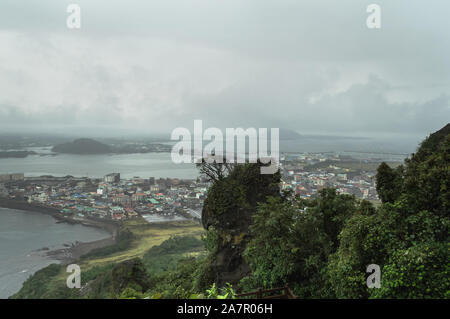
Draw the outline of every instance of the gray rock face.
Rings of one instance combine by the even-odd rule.
[[[215,277],[214,281],[219,287],[229,283],[234,285],[251,272],[242,255],[250,238],[249,228],[259,203],[265,202],[268,196],[279,196],[279,185],[280,177],[279,173],[271,175],[264,175],[260,174],[261,163],[238,166],[226,177],[212,185],[208,192],[202,212],[202,221],[205,229],[215,228],[219,236],[216,255],[210,266],[210,272]]]

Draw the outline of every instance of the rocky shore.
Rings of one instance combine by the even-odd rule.
[[[56,219],[57,221],[72,224],[81,224],[85,226],[99,228],[105,230],[111,234],[111,236],[107,238],[91,242],[77,242],[68,247],[46,252],[47,257],[61,261],[62,264],[68,264],[73,262],[94,249],[105,247],[114,244],[120,226],[117,222],[106,220],[87,218],[73,218],[61,215],[59,209],[41,205],[33,204],[23,201],[4,199],[0,199],[0,207],[19,210],[36,212],[49,215]],[[43,248],[42,250],[48,250]]]
[[[77,242],[70,247],[49,251],[45,254],[50,258],[61,261],[62,265],[70,264],[74,262],[86,254],[93,250],[111,245],[115,243],[114,237],[107,238],[91,242]]]

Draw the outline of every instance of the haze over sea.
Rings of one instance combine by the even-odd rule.
[[[23,173],[27,176],[39,176],[44,175],[63,176],[70,175],[78,177],[87,176],[93,178],[100,178],[111,172],[119,172],[122,178],[131,178],[137,176],[144,178],[154,177],[191,179],[195,179],[199,174],[194,164],[173,164],[170,153],[120,154],[96,155],[79,155],[65,154],[51,155],[51,147],[46,148],[27,148],[41,154],[46,154],[45,156],[37,155],[32,155],[25,158],[8,158],[0,159],[0,173]],[[421,138],[405,136],[393,138],[389,136],[384,138],[359,139],[340,137],[331,137],[305,136],[300,139],[286,140],[280,140],[280,152],[336,152],[351,155],[355,157],[361,157],[381,158],[385,160],[403,160],[407,154],[414,152]]]

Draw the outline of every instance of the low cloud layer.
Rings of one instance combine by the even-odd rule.
[[[365,27],[366,7],[370,2],[358,1],[295,1],[208,1],[200,0],[178,1],[152,1],[144,4],[140,1],[79,1],[82,11],[82,30],[68,30],[65,26],[67,2],[47,0],[34,4],[19,0],[5,0],[0,6],[0,124],[5,131],[25,127],[38,130],[57,125],[73,130],[84,126],[112,132],[121,128],[142,132],[167,132],[178,126],[191,127],[194,119],[203,119],[206,125],[220,127],[280,127],[304,133],[339,134],[427,134],[445,125],[450,117],[450,49],[449,22],[445,14],[450,6],[442,1],[378,1],[382,9],[382,29],[370,30]]]

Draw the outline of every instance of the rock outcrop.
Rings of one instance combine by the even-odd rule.
[[[216,255],[210,266],[210,273],[215,277],[214,281],[219,287],[227,283],[236,284],[251,271],[242,255],[249,239],[248,231],[252,221],[252,217],[256,212],[258,203],[265,202],[268,196],[280,196],[279,186],[280,176],[278,172],[272,175],[265,175],[260,173],[261,163],[236,166],[228,176],[214,183],[209,190],[202,212],[202,220],[204,228],[210,231],[214,230],[218,234]]]

